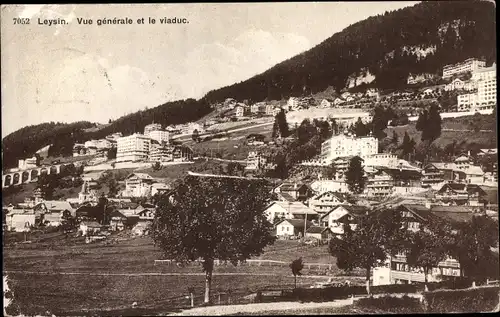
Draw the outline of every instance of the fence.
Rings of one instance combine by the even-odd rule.
[[[252,259],[238,262],[238,266],[270,266],[287,267],[291,264],[288,262],[278,261],[272,260],[268,260]],[[201,264],[202,260],[198,260],[182,264],[173,260],[155,260],[154,263],[155,265],[162,264],[182,266],[187,265],[197,265]],[[334,264],[314,263],[304,263],[304,269],[326,269],[331,270],[335,267]],[[214,266],[223,266],[232,265],[230,262],[226,261],[214,260]]]

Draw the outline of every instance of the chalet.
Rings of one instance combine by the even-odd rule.
[[[114,210],[110,215],[110,230],[115,231],[120,231],[126,229],[127,217],[117,210]]]
[[[440,190],[436,192],[435,198],[440,201],[447,204],[458,205],[463,205],[478,206],[486,204],[486,194],[482,188],[477,185],[472,184],[456,183],[448,183],[443,185]]]
[[[334,103],[334,100],[330,99],[323,99],[320,104],[320,107],[323,108],[331,108]]]
[[[126,189],[122,192],[122,196],[127,197],[138,197],[147,196],[150,192],[151,186],[155,181],[153,177],[145,173],[131,173],[125,180]]]
[[[333,101],[333,105],[335,106],[338,106],[346,102],[343,98],[337,98]]]
[[[340,235],[344,233],[344,223],[349,223],[353,230],[355,226],[354,218],[367,214],[368,208],[362,206],[342,205],[338,205],[324,215],[323,215],[319,222],[322,226],[329,227],[334,234]]]
[[[76,210],[72,207],[70,203],[66,201],[44,201],[37,204],[33,207],[35,214],[39,215],[40,223],[47,224],[52,226],[56,226],[60,225],[63,217],[64,216],[76,217]]]
[[[312,222],[299,219],[284,219],[277,223],[276,228],[276,236],[280,238],[298,237],[302,237],[304,234],[304,226],[306,230],[312,226]]]
[[[308,238],[313,238],[322,241],[329,241],[333,236],[334,235],[330,228],[326,227],[316,226],[311,226],[306,230],[305,237]]]
[[[461,170],[464,170],[469,168],[471,163],[471,159],[469,156],[465,155],[461,155],[455,159],[454,162],[457,168]]]
[[[273,203],[263,211],[266,216],[269,222],[274,223],[278,219],[304,219],[305,217],[309,220],[317,219],[318,213],[301,202],[296,201],[294,202],[284,202],[278,201]]]
[[[477,208],[473,208],[465,206],[433,206],[429,208],[419,205],[401,205],[396,210],[402,213],[403,221],[408,222],[408,230],[414,231],[419,230],[421,224],[438,219],[440,219],[454,226],[458,224],[471,221],[474,216],[482,213],[478,213]],[[389,271],[386,272],[389,283],[401,283],[424,282],[424,276],[422,268],[413,268],[408,265],[403,253],[391,258]],[[446,277],[460,276],[460,263],[454,259],[449,257],[437,264],[437,267],[433,268],[428,276],[428,281],[432,282],[439,281]],[[380,273],[374,271],[374,275]],[[379,278],[374,276],[374,280]]]
[[[485,173],[479,166],[470,165],[467,169],[463,170],[465,171],[467,183],[472,184],[479,184],[484,183],[484,179]]]
[[[234,113],[236,117],[243,117],[245,115],[246,111],[246,107],[244,105],[240,104],[238,104],[234,109],[235,112]]]
[[[346,195],[342,193],[330,191],[328,191],[319,194],[311,198],[309,202],[309,206],[315,211],[319,213],[325,213],[329,211],[335,207],[342,204],[348,204]]]
[[[444,176],[444,172],[436,167],[436,166],[432,164],[428,164],[423,170],[421,182],[421,186],[425,188],[432,187],[432,186],[441,184],[445,181]]]
[[[7,230],[12,231],[21,232],[30,231],[32,227],[34,227],[36,223],[36,216],[34,211],[30,209],[23,209],[15,208],[10,210],[5,216],[5,221]]]
[[[386,172],[382,171],[377,171],[367,177],[367,180],[365,192],[366,196],[372,198],[381,198],[389,196],[393,194],[394,181],[391,175]]]
[[[102,225],[101,225],[95,221],[84,221],[80,223],[79,231],[81,232],[82,236],[86,236],[95,234],[100,232],[102,228]]]
[[[430,165],[434,166],[435,168],[443,173],[443,177],[444,181],[464,181],[466,177],[466,175],[464,171],[458,168],[458,166],[454,163],[430,163],[426,168]]]
[[[278,186],[273,189],[273,193],[280,195],[287,194],[296,200],[301,201],[305,201],[309,199],[309,198],[313,196],[313,192],[311,188],[306,184],[298,183],[285,182]]]

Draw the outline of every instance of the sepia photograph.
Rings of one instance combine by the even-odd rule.
[[[1,4],[1,64],[3,316],[235,316],[483,313],[500,312],[500,286],[497,129],[496,2],[487,0],[452,0],[444,1],[369,1],[136,4]]]

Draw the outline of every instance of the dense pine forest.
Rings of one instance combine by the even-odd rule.
[[[43,146],[54,144],[52,153],[69,154],[72,143],[103,137],[114,132],[121,132],[125,135],[143,131],[144,126],[154,121],[163,125],[178,124],[198,120],[212,111],[211,104],[222,101],[230,97],[241,101],[246,99],[255,102],[265,100],[278,100],[292,96],[307,95],[323,91],[329,87],[340,92],[352,78],[369,74],[376,78],[365,87],[372,87],[397,89],[405,86],[409,74],[440,74],[444,65],[458,62],[470,57],[480,57],[486,59],[488,65],[496,60],[496,28],[494,3],[484,1],[430,1],[381,15],[375,16],[351,25],[310,50],[278,64],[265,72],[240,83],[211,91],[201,100],[190,99],[171,102],[146,110],[127,115],[94,132],[82,131],[93,126],[91,122],[61,123],[47,123],[25,127],[5,137],[2,141],[3,167],[16,166],[18,160],[32,155]]]
[[[496,35],[495,8],[493,3],[484,1],[429,1],[382,15],[374,16],[349,26],[308,51],[289,59],[246,81],[209,92],[205,97],[211,102],[221,101],[228,97],[240,100],[248,99],[253,101],[276,100],[289,97],[313,94],[324,90],[330,85],[338,91],[345,88],[349,76],[358,76],[368,72],[376,78],[369,86],[381,88],[400,88],[406,85],[408,74],[432,73],[441,74],[442,66],[465,60],[470,57],[484,57],[489,65],[496,60]],[[427,49],[428,54],[424,56],[421,52]]]
[[[94,124],[87,122],[79,122],[67,124],[63,123],[46,123],[25,127],[6,136],[2,141],[3,167],[16,167],[18,159],[20,159],[32,156],[37,150],[47,145],[52,144],[49,154],[56,155],[72,155],[73,142],[85,142],[86,140],[102,138],[114,132],[122,132],[125,136],[137,132],[143,132],[144,126],[153,122],[160,123],[164,125],[179,124],[197,120],[212,111],[209,104],[202,100],[187,99],[167,103],[154,108],[148,109],[124,116],[112,122],[101,129],[93,132],[84,132],[85,129],[92,128]]]

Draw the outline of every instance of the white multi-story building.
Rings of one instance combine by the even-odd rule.
[[[458,95],[457,98],[457,109],[459,112],[466,111],[470,111],[475,108],[477,101],[477,94],[473,93],[474,94],[468,94]]]
[[[496,105],[496,95],[497,90],[496,77],[478,81],[477,101],[476,110],[484,109],[485,108],[489,108],[488,106]]]
[[[292,111],[295,110],[297,110],[299,105],[299,99],[296,97],[290,97],[287,103],[288,108]]]
[[[496,79],[496,63],[493,63],[493,65],[489,67],[480,68],[473,72],[472,76],[472,80],[476,81],[483,80],[492,79]]]
[[[148,158],[151,139],[146,136],[141,134],[135,133],[135,134],[123,137],[117,140],[117,151],[116,162],[129,162],[146,161]]]
[[[155,131],[162,130],[162,125],[158,123],[151,123],[153,124],[146,125],[144,128],[144,135],[148,136],[147,135],[152,131]]]
[[[457,96],[457,111],[475,111],[479,110],[490,109],[494,107],[497,103],[496,98],[497,88],[496,81],[496,77],[488,79],[482,80],[477,81],[477,93],[471,94],[466,94]]]
[[[448,78],[453,76],[454,75],[469,72],[475,73],[478,69],[483,68],[485,67],[486,63],[485,61],[477,59],[478,58],[470,58],[463,61],[463,62],[452,65],[447,65],[443,67],[443,78]]]
[[[342,134],[334,136],[330,139],[322,143],[321,154],[322,161],[330,162],[338,157],[355,156],[359,156],[362,158],[378,153],[378,140],[373,137],[359,137],[347,136]]]
[[[160,144],[164,143],[169,144],[170,138],[169,140],[169,135],[170,135],[168,131],[160,130],[153,130],[152,132],[151,130],[147,136],[153,140],[155,140],[159,142]]]
[[[97,148],[98,142],[98,140],[89,140],[84,143],[85,148]]]
[[[364,166],[377,167],[377,166],[390,167],[397,167],[398,165],[398,159],[397,155],[388,153],[379,153],[368,156],[367,155],[364,159]]]

